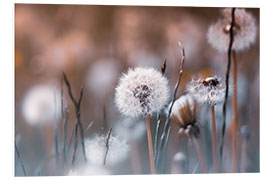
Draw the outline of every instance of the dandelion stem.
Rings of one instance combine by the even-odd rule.
[[[155,174],[155,170],[154,155],[152,141],[151,131],[150,122],[150,117],[148,116],[146,116],[147,133],[148,141],[148,147],[149,151],[150,163],[151,174]]]
[[[215,117],[215,111],[214,106],[215,105],[211,106],[211,112],[212,128],[212,147],[213,163],[213,168],[215,173],[219,172],[218,171],[217,153],[216,146],[216,132]]]
[[[238,123],[238,119],[237,102],[237,64],[235,52],[233,51],[232,65],[233,69],[233,95],[234,93],[233,100],[233,109],[234,117],[233,122],[232,143],[232,147],[233,165],[233,172],[236,173],[237,171],[237,152],[236,145],[237,139]]]
[[[235,8],[232,8],[231,18],[232,18],[230,29],[230,42],[229,42],[227,54],[228,54],[228,61],[226,75],[226,85],[225,96],[223,106],[223,116],[222,133],[220,149],[220,168],[222,168],[223,152],[224,139],[225,135],[226,121],[226,105],[228,97],[229,87],[229,78],[231,62],[232,47],[234,39],[234,35],[233,28],[235,24]]]
[[[208,172],[206,167],[205,162],[201,153],[197,139],[195,137],[191,136],[192,141],[195,147],[198,157],[200,161],[201,165],[202,168],[204,173],[207,173]]]
[[[160,113],[158,113],[157,118],[156,130],[155,135],[154,146],[154,150],[155,164],[156,169],[157,167],[157,162],[158,148],[158,136],[160,129],[161,125],[160,127],[161,120]]]
[[[111,134],[112,128],[110,128],[106,138],[106,140],[105,147],[106,145],[105,149],[106,147],[104,157],[103,164],[105,167],[107,155],[109,150],[109,142]]]

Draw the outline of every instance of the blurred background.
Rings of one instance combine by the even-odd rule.
[[[85,139],[91,138],[96,134],[106,134],[111,126],[113,135],[126,139],[131,148],[127,159],[113,167],[106,167],[106,174],[149,174],[149,163],[145,125],[137,126],[144,120],[131,120],[121,116],[114,104],[114,90],[119,78],[129,67],[146,66],[160,69],[165,57],[167,61],[167,67],[165,75],[168,79],[172,90],[176,82],[178,67],[180,63],[181,53],[177,43],[180,39],[185,48],[186,58],[183,75],[178,96],[185,93],[186,84],[195,76],[205,77],[214,74],[224,78],[227,64],[227,56],[211,47],[207,40],[206,36],[209,26],[217,21],[221,16],[221,8],[179,7],[115,6],[80,5],[53,5],[15,4],[15,138],[20,157],[15,153],[15,176],[23,176],[22,161],[27,175],[31,176],[42,175],[70,175],[70,162],[60,171],[55,159],[54,134],[57,125],[59,152],[63,145],[63,120],[61,116],[61,98],[65,108],[69,110],[67,129],[69,140],[76,119],[74,106],[62,81],[62,72],[65,72],[71,85],[74,98],[78,100],[81,86],[84,92],[81,107],[81,119],[85,132]],[[242,143],[239,143],[239,164],[240,172],[259,172],[259,38],[259,8],[246,9],[255,17],[258,30],[256,42],[246,51],[237,54],[238,66],[238,100],[239,118],[241,122],[239,136]],[[194,147],[184,138],[178,139],[177,134],[177,125],[171,124],[172,127],[164,173],[202,173],[201,166],[196,167],[198,160]],[[210,170],[212,164],[210,115],[209,108],[202,106],[197,113],[198,120],[202,126],[199,140],[204,157]],[[228,102],[227,123],[224,153],[223,172],[231,172],[231,150],[230,123],[233,116],[230,104],[233,98],[229,97]],[[222,115],[222,105],[217,105],[216,110],[217,132],[217,142],[220,142]],[[131,137],[125,133],[136,127],[140,127]],[[155,116],[150,127],[155,133],[156,125]],[[80,147],[78,156],[83,156]],[[83,164],[83,157],[77,162]]]

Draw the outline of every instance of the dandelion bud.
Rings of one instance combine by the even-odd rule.
[[[257,29],[255,18],[249,13],[244,9],[236,9],[235,12],[235,22],[233,28],[234,40],[233,44],[232,49],[236,51],[241,51],[247,49],[250,45],[254,43],[256,39]],[[223,10],[223,18],[216,22],[215,24],[211,25],[208,31],[207,36],[208,42],[215,48],[221,52],[226,52],[228,48],[230,39],[231,18],[231,8],[227,8]]]
[[[224,85],[221,81],[221,80],[216,77],[207,77],[209,78],[195,80],[193,79],[187,86],[187,90],[190,94],[197,102],[202,103],[206,103],[210,105],[214,105],[220,102],[224,99],[225,89]]]
[[[152,68],[146,68],[141,67],[133,69],[129,69],[127,73],[122,76],[116,89],[115,102],[120,112],[127,116],[132,117],[147,116],[147,115],[151,116],[153,113],[158,112],[166,105],[169,98],[169,91],[168,82],[166,78],[158,71]]]

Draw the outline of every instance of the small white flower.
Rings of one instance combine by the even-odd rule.
[[[221,80],[216,77],[209,77],[203,80],[200,79],[196,80],[193,79],[187,86],[187,90],[194,98],[198,103],[207,103],[211,105],[214,105],[220,102],[224,99],[225,89],[224,85],[221,81]]]
[[[127,116],[136,117],[150,115],[150,116],[154,113],[159,111],[167,104],[169,97],[169,93],[168,80],[158,71],[152,68],[146,68],[140,67],[133,69],[129,69],[127,73],[122,76],[116,89],[115,100],[117,106],[121,113]]]
[[[27,94],[24,99],[22,107],[22,112],[25,120],[31,125],[42,125],[51,123],[59,119],[59,116],[61,112],[61,98],[60,94],[59,89],[56,89],[50,86],[41,85],[39,86],[33,87]]]
[[[95,165],[103,165],[103,162],[106,150],[106,138],[108,137],[96,135],[93,139],[89,140],[86,141],[86,150],[87,158],[89,162]],[[127,158],[130,148],[126,141],[120,139],[111,135],[109,141],[109,147],[108,152],[106,158],[106,165],[113,165],[123,161]]]
[[[234,39],[232,49],[236,51],[241,51],[247,49],[250,45],[254,43],[256,39],[257,29],[255,18],[249,13],[244,9],[236,9],[235,12],[235,24],[233,29],[234,35]],[[210,26],[210,27],[207,34],[208,42],[215,48],[219,51],[222,52],[226,52],[228,48],[230,39],[231,12],[232,10],[231,8],[227,8],[223,10],[223,19],[221,19],[214,24]]]

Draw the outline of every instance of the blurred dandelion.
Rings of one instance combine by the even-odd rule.
[[[171,173],[175,174],[178,173],[185,173],[185,169],[187,158],[185,154],[181,152],[177,152],[173,157],[172,166]]]
[[[54,121],[58,121],[61,113],[61,98],[59,89],[57,89],[51,86],[47,85],[38,85],[40,86],[36,86],[29,90],[24,99],[22,108],[22,112],[25,120],[31,125],[38,125],[53,124]]]
[[[87,164],[77,167],[75,170],[71,170],[68,174],[68,176],[81,176],[98,175],[110,175],[111,173],[110,171],[103,166],[95,166],[91,164],[87,163]]]
[[[99,60],[90,67],[87,73],[86,77],[86,81],[87,89],[92,93],[98,98],[104,98],[104,97],[113,86],[116,82],[115,81],[117,78],[119,74],[119,69],[120,69],[119,65],[115,59],[109,58],[105,58]]]
[[[235,25],[233,29],[234,33],[234,42],[232,46],[232,49],[236,51],[242,51],[250,47],[250,45],[254,43],[256,39],[257,29],[255,18],[248,12],[244,9],[236,9],[235,14]],[[223,18],[218,21],[214,24],[210,26],[207,35],[208,42],[215,48],[219,51],[222,52],[227,52],[230,39],[231,16],[231,13],[232,9],[230,8],[226,8],[222,11],[223,15]]]
[[[86,150],[87,158],[91,164],[96,165],[103,165],[104,157],[106,150],[106,136],[98,135],[95,136],[95,137],[89,140],[86,140]],[[114,165],[118,163],[122,162],[127,158],[130,148],[128,144],[127,144],[125,140],[121,140],[117,137],[111,135],[110,137],[109,144],[109,148],[107,154],[106,161],[106,165]]]

